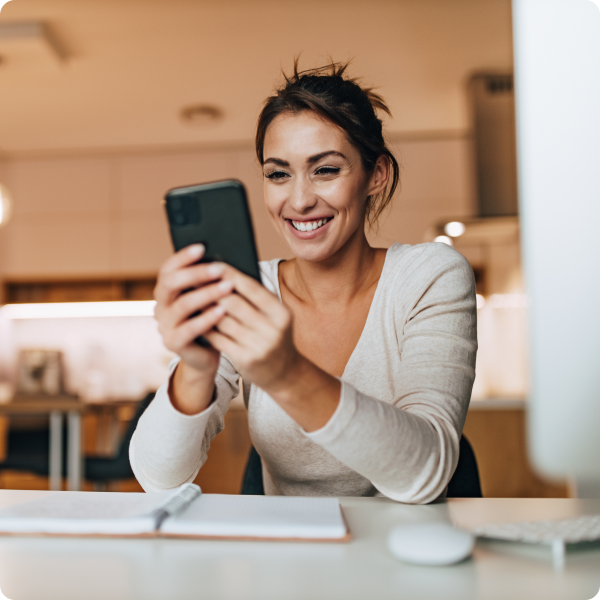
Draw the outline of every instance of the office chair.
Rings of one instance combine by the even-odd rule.
[[[141,416],[156,394],[152,392],[142,399],[119,444],[116,454],[112,457],[85,456],[84,461],[84,478],[99,487],[105,487],[109,482],[129,479],[134,477],[129,461],[128,450],[130,442],[138,422]],[[49,443],[48,430],[34,431],[9,433],[7,457],[5,461],[0,462],[0,470],[12,470],[32,472],[41,476],[49,476]],[[62,474],[66,475],[66,432],[63,432],[63,457]]]
[[[139,420],[143,413],[155,396],[155,392],[151,392],[138,404],[134,416],[129,423],[127,428],[121,440],[116,454],[112,457],[85,457],[84,464],[84,473],[85,479],[92,482],[98,487],[105,487],[109,482],[130,479],[134,477],[129,460],[129,446]]]
[[[459,449],[459,458],[457,466],[453,475],[448,485],[447,494],[447,498],[483,498],[481,487],[478,466],[474,451],[470,443],[466,437],[462,435],[460,440]]]
[[[448,485],[447,498],[482,498],[482,495],[478,467],[474,451],[464,434],[460,440],[458,465]],[[264,490],[262,474],[262,465],[260,457],[255,448],[251,447],[243,478],[241,494],[246,495],[264,495]]]

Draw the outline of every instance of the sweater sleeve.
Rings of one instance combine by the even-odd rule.
[[[466,416],[475,375],[476,337],[476,305],[474,279],[470,264],[455,251],[439,253],[444,258],[415,292],[403,317],[394,324],[401,358],[400,372],[395,374],[395,380],[400,382],[393,403],[388,403],[362,393],[343,380],[340,402],[335,413],[324,427],[306,435],[341,462],[366,478],[384,495],[403,503],[428,503],[443,494],[457,464],[460,437]]]
[[[136,478],[145,491],[162,491],[174,488],[184,483],[193,481],[207,458],[207,454],[211,441],[224,428],[224,417],[230,402],[239,393],[239,375],[226,357],[222,355],[215,382],[215,397],[207,409],[196,415],[186,415],[175,409],[168,395],[169,381],[180,358],[173,359],[169,367],[169,378],[158,390],[153,400],[140,419],[131,441],[129,451],[131,465]]]

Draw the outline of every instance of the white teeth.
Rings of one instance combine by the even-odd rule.
[[[328,222],[327,219],[320,219],[322,220],[311,222],[305,222],[291,221],[293,225],[297,230],[302,231],[306,231],[310,232],[319,228]]]

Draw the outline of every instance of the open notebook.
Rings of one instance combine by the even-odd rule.
[[[350,536],[336,498],[283,497],[279,496],[236,496],[212,494],[204,495],[195,484],[186,484],[172,491],[157,493],[146,493],[56,492],[35,500],[25,502],[0,510],[0,535],[134,536],[161,537],[212,538],[313,541],[348,541]]]

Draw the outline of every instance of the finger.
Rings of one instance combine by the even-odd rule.
[[[155,299],[162,304],[169,304],[175,301],[182,293],[191,288],[196,288],[221,278],[224,268],[220,263],[203,263],[191,266],[184,266],[174,271],[170,271],[159,275],[158,283],[155,289]]]
[[[165,336],[165,342],[168,348],[179,354],[184,349],[193,343],[197,337],[205,335],[215,327],[225,315],[223,308],[219,306],[214,306],[204,312],[200,315],[186,321],[180,326],[170,332],[168,336]]]
[[[160,274],[166,274],[191,264],[197,261],[204,255],[205,247],[201,244],[193,244],[182,249],[174,254],[164,262],[160,269]]]
[[[227,314],[232,317],[245,326],[250,329],[256,331],[264,330],[266,328],[271,328],[272,324],[265,314],[259,311],[255,306],[251,304],[242,296],[238,294],[231,294],[222,298],[218,303],[225,308]],[[227,283],[234,284],[228,280]]]
[[[240,352],[241,348],[239,344],[234,340],[219,332],[213,328],[212,330],[207,332],[204,336],[216,350],[225,354],[233,361],[235,362]]]
[[[244,347],[251,347],[256,344],[251,343],[256,339],[255,332],[251,330],[243,324],[231,317],[225,315],[215,328],[216,331],[226,336],[232,340],[238,345]]]
[[[164,314],[161,320],[163,328],[170,328],[178,326],[196,312],[204,310],[231,294],[233,290],[233,284],[229,281],[221,281],[217,283],[206,285],[198,289],[180,295]]]
[[[279,321],[286,318],[287,313],[277,297],[254,279],[242,273],[233,267],[225,265],[222,279],[233,281],[235,289],[250,302],[261,312],[274,317]]]

